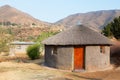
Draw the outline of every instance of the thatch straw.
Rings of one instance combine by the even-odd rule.
[[[78,26],[75,26],[67,30],[57,34],[57,35],[50,37],[42,42],[43,44],[48,45],[111,45],[111,41],[106,37],[99,33],[85,26],[81,25],[76,25]]]

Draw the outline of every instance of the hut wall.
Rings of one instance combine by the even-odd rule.
[[[72,47],[58,47],[58,55],[57,56],[58,62],[56,66],[58,68],[66,70],[72,70],[72,68],[73,60],[72,62],[73,58],[72,60],[73,56],[74,48]]]
[[[56,55],[52,55],[53,46],[50,46],[46,45],[45,48],[45,65],[49,66],[50,67],[55,67],[57,59],[56,60]]]
[[[110,65],[110,47],[109,46],[105,46],[105,53],[101,53],[100,48],[100,46],[86,46],[86,48],[85,53],[86,51],[85,58],[85,69],[89,71],[93,71],[100,70],[106,68]]]
[[[57,46],[57,53],[52,53],[54,52],[53,49],[54,51],[54,46],[50,46],[46,45],[45,48],[45,63],[47,66],[56,68],[60,69],[71,70],[72,68],[72,60],[73,48],[71,47],[61,46]]]
[[[26,52],[26,50],[29,45],[11,45],[10,51],[9,54],[25,54]]]

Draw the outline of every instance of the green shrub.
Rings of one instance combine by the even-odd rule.
[[[27,54],[29,57],[29,58],[33,60],[39,58],[40,54],[39,50],[40,48],[40,44],[36,44],[29,46],[27,49]]]

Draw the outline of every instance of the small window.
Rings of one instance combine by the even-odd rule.
[[[57,54],[57,46],[54,46],[52,52],[52,54]]]
[[[17,49],[21,49],[21,46],[19,45],[17,45]]]
[[[100,46],[100,51],[101,53],[105,53],[105,46]]]

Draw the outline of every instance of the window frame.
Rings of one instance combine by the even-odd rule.
[[[52,55],[57,55],[57,46],[53,46],[52,53]]]
[[[100,53],[105,53],[105,46],[100,46]]]

